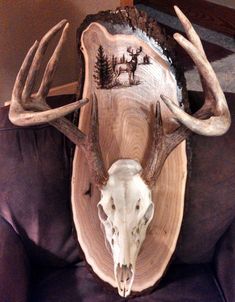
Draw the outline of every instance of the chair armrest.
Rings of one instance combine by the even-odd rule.
[[[216,251],[215,260],[214,265],[215,263],[215,271],[219,282],[225,297],[226,301],[230,302],[234,302],[235,296],[235,218],[233,222],[219,242]]]
[[[29,278],[29,265],[28,260],[23,247],[22,243],[20,239],[10,224],[0,216],[0,300],[3,302],[26,302],[28,298]]]

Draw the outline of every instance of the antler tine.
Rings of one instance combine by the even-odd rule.
[[[51,85],[61,51],[66,40],[68,28],[68,24],[66,20],[63,20],[52,28],[42,39],[40,43],[36,41],[27,53],[16,79],[12,93],[11,104],[9,114],[9,119],[15,124],[19,126],[26,126],[46,123],[68,114],[86,104],[88,100],[81,100],[52,110],[49,106],[46,107],[45,97],[48,92]],[[37,95],[35,96],[31,96],[35,80],[45,52],[50,41],[65,24],[61,37],[44,73],[42,84]]]
[[[175,4],[174,9],[183,27],[188,38],[191,42],[194,46],[195,45],[200,52],[200,53],[204,58],[205,59],[207,58],[202,45],[201,40],[197,34],[190,21],[189,20],[177,6]]]
[[[201,41],[199,37],[195,31],[191,23],[188,19],[177,6],[174,6],[175,11],[178,17],[181,21],[181,23],[185,31],[188,38],[191,43],[195,45],[204,59],[207,60],[207,57],[203,48]],[[213,98],[213,97],[201,74],[200,75],[201,82],[205,96],[205,103],[210,103],[211,98]]]
[[[153,126],[152,133],[152,137],[150,145],[148,149],[148,154],[146,162],[143,166],[143,170],[141,174],[142,178],[145,180],[146,184],[150,187],[154,186],[160,174],[165,161],[170,153],[183,141],[190,135],[191,131],[183,125],[176,129],[173,133],[169,134],[165,134],[162,121],[161,112],[160,102],[158,100],[156,108],[156,114]]]
[[[183,47],[193,60],[203,80],[202,84],[206,95],[206,99],[202,108],[192,117],[181,109],[167,97],[163,95],[161,97],[162,99],[174,115],[177,120],[179,121],[192,131],[202,135],[211,136],[216,136],[224,134],[229,128],[231,123],[231,119],[227,104],[225,97],[215,73],[207,59],[199,37],[186,17],[178,7],[174,8],[186,32],[188,40],[178,33],[174,34],[175,40]],[[214,115],[205,120],[198,119],[198,117],[205,114],[206,112],[210,112]]]
[[[147,185],[151,187],[155,183],[160,172],[160,169],[155,168],[159,165],[159,161],[161,161],[163,149],[164,147],[164,133],[161,114],[161,108],[159,100],[156,105],[156,114],[155,116],[153,125],[151,142],[146,163],[145,162],[144,168],[141,174]]]
[[[30,96],[32,94],[38,72],[42,63],[42,60],[50,42],[63,27],[63,31],[59,42],[56,48],[58,51],[57,57],[59,58],[59,52],[61,51],[62,47],[65,42],[67,38],[68,29],[69,25],[66,20],[62,20],[52,28],[44,35],[39,44],[38,48],[36,52],[30,69],[27,78],[22,94],[22,99],[27,100]],[[54,64],[54,70],[56,66]],[[53,57],[56,57],[56,53],[55,56]]]
[[[99,129],[98,106],[97,97],[95,93],[91,98],[92,102],[91,115],[90,127],[88,136],[87,137],[86,143],[83,147],[85,155],[86,155],[90,170],[92,174],[93,178],[95,182],[98,187],[101,187],[106,184],[108,179],[108,175],[102,156],[102,154],[99,142]]]
[[[141,45],[138,49],[137,47],[136,54],[138,54],[142,52],[142,47]]]
[[[133,54],[133,50],[130,45],[127,49],[127,52]]]

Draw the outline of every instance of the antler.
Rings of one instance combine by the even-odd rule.
[[[175,32],[174,36],[175,40],[183,47],[190,56],[197,67],[201,77],[201,81],[205,96],[205,101],[203,106],[192,116],[184,111],[166,96],[161,95],[161,98],[174,115],[174,118],[183,124],[177,130],[170,134],[165,134],[163,128],[161,118],[160,104],[157,102],[156,117],[154,127],[153,139],[149,150],[149,156],[142,172],[142,176],[148,185],[153,186],[155,183],[161,171],[161,169],[167,157],[175,147],[190,135],[191,131],[201,135],[212,136],[216,136],[224,134],[229,128],[231,123],[231,119],[226,100],[215,73],[207,59],[200,39],[189,20],[187,18],[177,6],[174,6],[175,11],[185,30],[188,40],[181,35]]]
[[[14,125],[25,126],[40,124],[48,122],[69,138],[72,142],[81,147],[87,159],[91,173],[97,185],[102,186],[107,182],[108,176],[103,160],[99,144],[98,131],[98,109],[96,96],[92,96],[92,110],[91,117],[90,132],[87,136],[68,120],[63,117],[86,104],[89,99],[83,99],[55,109],[51,109],[46,102],[46,98],[50,89],[62,49],[66,40],[69,25],[66,20],[62,20],[44,35],[39,44],[37,40],[27,53],[16,79],[13,89],[9,114],[9,118]],[[40,87],[36,95],[32,95],[37,75],[40,68],[43,57],[52,38],[63,28],[62,34],[56,47],[46,67]]]
[[[127,52],[131,54],[133,54],[133,50],[130,45],[127,49]]]
[[[164,96],[161,96],[162,99],[174,115],[176,119],[192,131],[202,135],[213,136],[223,135],[229,129],[231,122],[230,115],[225,97],[215,73],[207,59],[199,37],[192,26],[190,22],[187,18],[177,6],[175,6],[175,11],[185,30],[188,40],[178,33],[174,34],[175,40],[185,49],[196,65],[201,76],[202,85],[205,93],[205,102],[203,106],[195,116],[191,116],[185,112],[176,105],[168,98]],[[210,109],[213,115],[209,119],[203,120],[198,119],[196,115],[209,111]]]
[[[140,47],[136,49],[136,54],[138,54],[142,52],[142,47],[140,45]]]

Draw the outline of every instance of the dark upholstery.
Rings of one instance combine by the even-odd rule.
[[[0,144],[1,148],[0,163],[0,213],[12,226],[15,231],[19,235],[32,262],[38,265],[48,266],[61,266],[78,261],[78,250],[72,235],[72,220],[70,206],[70,175],[71,171],[70,162],[71,145],[66,138],[55,129],[49,125],[27,128],[23,128],[12,126],[7,118],[8,114],[8,107],[3,107],[0,112]],[[68,102],[68,97],[63,100]],[[51,104],[55,103],[52,99]]]
[[[30,268],[27,255],[23,245],[20,238],[15,232],[10,224],[0,217],[0,302],[11,301],[23,302],[27,301],[28,296],[29,292]]]
[[[62,134],[48,125],[25,128],[14,127],[8,120],[8,106],[0,109],[0,227],[0,302],[39,302],[56,301],[60,302],[121,301],[117,294],[107,289],[89,273],[83,262],[80,261],[78,245],[74,238],[70,202],[71,157],[73,146]],[[136,297],[132,301],[186,302],[191,301],[209,302],[225,301],[231,302],[235,301],[235,271],[234,262],[235,236],[234,232],[235,206],[235,180],[234,176],[235,166],[235,125],[224,137],[214,138],[192,137],[191,142],[192,153],[190,173],[188,181],[183,224],[175,255],[175,259],[160,284],[152,293],[142,297]],[[72,101],[75,96],[61,96],[50,99],[50,103],[58,105]],[[235,105],[230,102],[231,111],[234,117]],[[227,99],[232,101],[233,95],[229,94]],[[197,93],[191,93],[191,98],[197,96]]]
[[[223,289],[224,294],[228,302],[229,301],[235,301],[235,218],[233,222],[227,231],[222,237],[218,244],[215,259],[215,268],[218,279]]]
[[[234,94],[227,92],[226,97],[229,105],[233,120],[230,130],[224,136],[218,137],[207,137],[196,135],[192,135],[190,142],[191,161],[187,184],[184,217],[180,237],[178,243],[176,254],[182,262],[192,263],[205,262],[211,261],[215,250],[215,244],[223,234],[231,223],[235,216],[235,179],[234,175],[235,171],[235,111]],[[194,92],[189,93],[190,101],[194,104],[198,104],[198,100],[204,99],[202,93]]]
[[[115,292],[101,286],[100,284],[87,269],[83,261],[75,267],[54,271],[48,274],[44,280],[38,283],[34,290],[31,302],[81,302],[110,302],[120,302],[124,300]],[[195,302],[221,302],[223,301],[220,290],[217,285],[216,281],[210,269],[205,265],[181,265],[171,267],[164,281],[160,285],[159,289],[152,292],[152,293],[130,299],[132,302],[182,302],[186,301]]]

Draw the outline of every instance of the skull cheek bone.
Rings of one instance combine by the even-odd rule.
[[[114,263],[114,273],[118,288],[119,294],[124,297],[128,296],[131,290],[134,278],[137,257],[146,235],[147,228],[153,217],[154,211],[154,205],[152,201],[151,192],[140,175],[142,168],[138,161],[133,160],[123,159],[115,162],[108,171],[109,179],[106,185],[101,188],[101,199],[97,206],[98,208],[98,214],[105,236],[106,246],[112,254]]]

